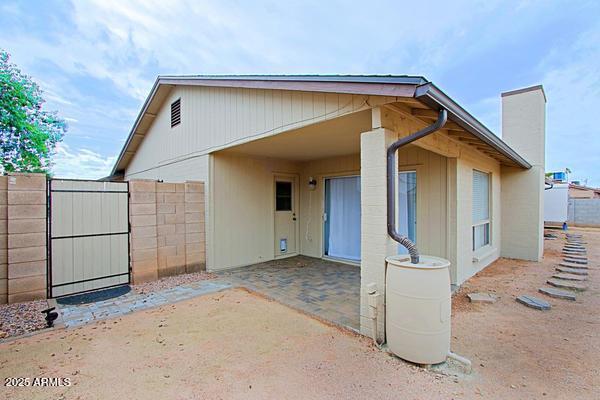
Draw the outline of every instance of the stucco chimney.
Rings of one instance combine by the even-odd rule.
[[[540,261],[543,255],[543,211],[545,160],[545,126],[546,98],[542,85],[502,93],[502,139],[533,166],[530,170],[525,170],[515,167],[502,166],[501,192],[502,212],[502,256],[529,260]]]
[[[545,124],[546,98],[542,85],[502,93],[502,137],[504,141],[528,161],[532,165],[544,167],[545,161]]]

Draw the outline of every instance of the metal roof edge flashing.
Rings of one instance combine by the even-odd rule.
[[[433,84],[431,81],[416,88],[414,97],[421,102],[438,111],[444,107],[449,113],[449,120],[453,121],[478,138],[498,151],[523,168],[529,169],[533,166],[528,162],[500,138],[492,132],[474,117]]]

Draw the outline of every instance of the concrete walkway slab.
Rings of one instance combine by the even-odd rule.
[[[516,301],[528,307],[544,311],[551,309],[551,305],[544,300],[528,295],[522,295],[518,297],[517,296]]]
[[[558,279],[566,280],[571,281],[583,281],[588,280],[586,276],[579,275],[566,273],[557,273],[552,276],[552,277]]]
[[[587,286],[577,282],[567,281],[556,279],[550,279],[546,281],[550,285],[559,288],[574,290],[579,291],[583,291],[587,290]]]
[[[497,301],[499,297],[495,295],[490,293],[483,293],[479,292],[477,293],[470,293],[466,296],[468,297],[470,302],[477,303],[493,303]]]
[[[59,309],[63,325],[67,327],[71,327],[83,325],[98,320],[115,317],[135,311],[151,308],[188,299],[199,296],[220,291],[231,287],[230,283],[217,280],[205,280],[175,287],[156,292],[141,294],[132,291],[120,297],[93,303],[74,305],[59,305]]]
[[[558,272],[568,273],[578,275],[587,276],[589,272],[585,269],[579,269],[575,268],[563,267],[560,266],[555,268]]]
[[[553,288],[552,288],[542,287],[544,288],[539,288],[539,292],[544,294],[550,297],[574,301],[576,300],[576,296],[573,294],[569,292]]]

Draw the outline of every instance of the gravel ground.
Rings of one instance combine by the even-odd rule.
[[[198,272],[194,273],[184,274],[166,277],[158,280],[135,285],[131,286],[137,293],[144,294],[155,292],[177,286],[191,283],[206,280],[215,279],[216,275],[206,272]]]
[[[45,328],[46,324],[44,316],[40,311],[48,308],[48,304],[46,300],[37,300],[28,302],[0,305],[0,339],[3,338],[20,335],[30,332]]]
[[[0,305],[0,339],[20,335],[42,329],[46,327],[44,316],[40,311],[48,308],[48,304],[46,300],[39,300],[37,301],[25,302],[21,303]],[[202,272],[166,277],[159,280],[136,285],[132,285],[133,290],[141,294],[154,292],[194,282],[217,278],[213,273]]]

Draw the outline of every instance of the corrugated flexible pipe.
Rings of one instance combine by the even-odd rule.
[[[419,263],[419,252],[416,244],[407,237],[399,234],[396,229],[396,184],[395,180],[396,174],[396,153],[398,149],[408,144],[435,132],[443,127],[447,121],[447,111],[441,108],[436,122],[408,136],[402,138],[393,143],[387,150],[387,227],[388,233],[392,238],[403,246],[410,252],[411,263],[415,264]]]

